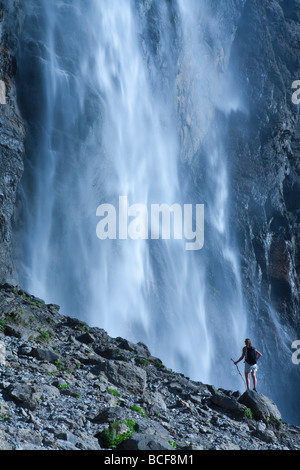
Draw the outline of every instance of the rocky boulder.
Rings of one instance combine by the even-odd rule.
[[[54,362],[59,360],[60,358],[59,354],[51,350],[38,347],[37,348],[33,348],[31,354],[32,356],[41,361]]]
[[[33,411],[35,410],[41,397],[43,392],[42,388],[35,385],[26,384],[22,384],[11,385],[8,389],[10,396],[14,401],[18,403],[23,407]]]
[[[128,451],[137,450],[147,451],[160,450],[165,451],[170,450],[168,451],[173,451],[174,449],[170,443],[164,440],[157,436],[144,434],[133,433],[133,435],[120,446],[119,449]]]
[[[238,401],[238,399],[232,396],[227,396],[223,394],[214,394],[210,399],[213,404],[223,409],[237,413],[243,414],[245,412],[246,406]]]
[[[112,360],[106,361],[104,363],[97,366],[94,371],[105,375],[109,382],[117,386],[118,387],[123,388],[133,393],[140,394],[145,390],[146,384],[146,380],[147,376],[145,370],[133,364],[122,361],[117,361]]]
[[[255,417],[265,422],[272,420],[281,420],[281,414],[276,405],[270,398],[266,396],[259,392],[252,391],[248,390],[239,399],[240,403],[251,409]]]

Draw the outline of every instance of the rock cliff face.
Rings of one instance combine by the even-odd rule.
[[[3,96],[2,104],[0,106],[0,280],[12,281],[16,279],[16,273],[14,272],[12,258],[12,220],[15,208],[15,204],[18,185],[23,171],[23,161],[22,159],[24,150],[23,145],[25,135],[23,122],[18,112],[15,83],[14,79],[17,69],[17,65],[15,57],[18,33],[18,1],[0,2],[0,79],[2,84]]]
[[[235,39],[231,58],[237,87],[242,93],[247,115],[232,115],[229,126],[229,147],[232,160],[232,188],[234,204],[233,216],[238,222],[237,232],[242,258],[245,291],[253,317],[254,324],[262,319],[268,319],[270,312],[266,306],[271,305],[279,312],[280,321],[293,327],[296,337],[300,332],[299,300],[300,236],[300,182],[299,139],[300,128],[299,115],[299,105],[292,102],[292,83],[300,78],[300,61],[298,52],[300,43],[300,4],[298,0],[284,1],[247,1],[244,7]]]
[[[265,391],[276,390],[276,401],[282,405],[289,393],[290,417],[298,415],[298,406],[295,394],[299,381],[299,372],[291,360],[291,342],[300,337],[299,293],[300,245],[300,225],[299,104],[295,104],[292,99],[294,91],[291,84],[300,77],[299,47],[300,43],[300,2],[293,0],[287,2],[272,0],[268,1],[247,1],[243,9],[233,45],[231,57],[231,65],[236,86],[240,93],[246,112],[231,113],[228,125],[228,152],[230,159],[232,182],[232,224],[235,228],[241,259],[244,295],[248,305],[250,329],[264,355],[264,360],[267,365]],[[288,388],[276,387],[276,376],[275,367],[285,367]]]
[[[0,450],[126,450],[171,451],[224,450],[275,450],[300,449],[300,428],[283,422],[280,411],[272,400],[259,392],[244,392],[217,389],[212,385],[196,382],[171,370],[149,351],[143,343],[134,344],[123,338],[110,338],[103,329],[93,328],[78,319],[60,315],[58,305],[48,305],[20,289],[4,284],[0,288],[0,397]]]

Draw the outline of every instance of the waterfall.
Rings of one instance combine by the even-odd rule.
[[[247,328],[247,313],[244,305],[238,253],[230,223],[230,173],[225,143],[227,115],[241,106],[236,92],[231,85],[228,64],[238,10],[232,2],[220,2],[220,9],[215,12],[214,2],[198,1],[123,1],[120,9],[120,0],[54,0],[25,0],[25,23],[20,40],[18,82],[20,107],[28,125],[24,174],[21,186],[21,225],[16,233],[18,266],[21,286],[46,301],[60,304],[62,313],[80,318],[104,329],[112,336],[122,336],[133,341],[142,341],[169,367],[205,382],[232,389],[244,386],[234,369],[230,375],[230,358],[240,354]],[[149,209],[154,204],[204,206],[204,245],[201,250],[187,251],[183,239],[100,239],[96,236],[97,208],[103,204],[109,204],[119,210],[119,197],[126,197],[129,205],[140,204]]]

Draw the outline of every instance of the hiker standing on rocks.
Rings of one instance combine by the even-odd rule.
[[[234,363],[235,365],[239,362],[245,358],[245,369],[244,369],[246,381],[247,390],[251,389],[250,388],[250,372],[252,377],[253,383],[253,390],[256,391],[257,383],[257,379],[256,375],[257,369],[257,362],[262,355],[261,353],[252,346],[251,340],[248,337],[245,341],[245,347],[243,348],[241,357]]]

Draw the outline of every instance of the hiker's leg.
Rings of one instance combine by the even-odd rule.
[[[251,372],[253,383],[254,390],[256,390],[257,382],[256,372],[257,371],[253,370]]]
[[[246,372],[245,373],[246,382],[247,390],[251,389],[250,388],[250,373]]]

